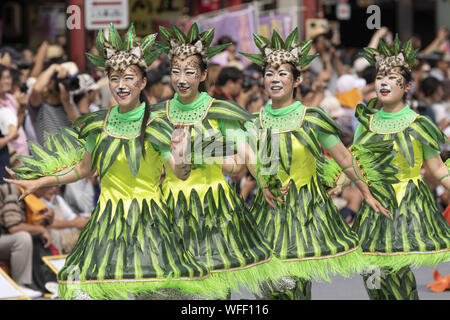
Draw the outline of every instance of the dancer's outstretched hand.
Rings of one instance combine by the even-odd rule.
[[[39,187],[38,183],[34,180],[19,180],[14,178],[15,172],[10,169],[7,167],[5,167],[6,171],[9,173],[12,178],[4,178],[4,181],[8,183],[14,184],[23,189],[23,191],[21,195],[18,200],[22,200],[24,198],[28,195],[35,192]]]
[[[370,207],[378,213],[382,213],[384,215],[389,219],[391,219],[391,215],[390,217],[391,212],[383,207],[379,201],[377,201],[371,194],[369,195],[364,196],[365,200]]]
[[[276,197],[272,194],[268,188],[263,188],[263,194],[267,203],[273,208],[276,209],[276,207],[273,201],[274,200],[280,202],[278,203],[283,203],[283,201],[280,197]]]

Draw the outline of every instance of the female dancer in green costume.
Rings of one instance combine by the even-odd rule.
[[[259,35],[254,35],[254,41],[262,54],[241,53],[263,68],[265,87],[272,99],[272,104],[266,105],[252,125],[258,137],[258,176],[263,175],[263,184],[259,189],[251,211],[262,234],[272,247],[274,253],[283,263],[286,275],[274,283],[263,286],[263,297],[267,299],[311,299],[311,279],[321,278],[329,281],[329,271],[345,276],[361,270],[360,250],[357,236],[346,224],[325,190],[318,181],[316,166],[316,159],[323,157],[319,144],[330,154],[356,184],[373,210],[387,215],[387,211],[374,198],[368,188],[359,177],[361,173],[352,163],[352,156],[339,139],[340,127],[320,108],[307,107],[294,99],[293,91],[301,82],[301,70],[307,66],[316,55],[308,55],[311,43],[298,44],[298,32],[297,28],[284,40],[274,31],[271,40]],[[284,203],[278,203],[275,210],[264,201],[265,191],[278,177],[282,185],[291,183]]]
[[[448,144],[448,139],[428,118],[419,115],[405,105],[404,97],[411,87],[411,70],[417,50],[412,50],[410,39],[403,47],[396,36],[393,46],[389,47],[381,39],[377,49],[365,48],[363,55],[377,70],[375,85],[378,99],[382,104],[380,111],[373,109],[377,98],[370,102],[368,107],[357,105],[356,116],[360,122],[355,133],[354,144],[378,143],[391,140],[394,144],[394,157],[392,163],[397,166],[395,177],[397,182],[390,186],[393,196],[380,198],[381,203],[392,212],[392,219],[387,219],[378,215],[364,202],[359,210],[353,229],[359,235],[366,265],[371,266],[364,274],[364,282],[370,299],[380,299],[407,300],[418,299],[415,278],[409,266],[433,265],[450,260],[450,227],[439,210],[429,187],[423,180],[420,172],[423,164],[428,172],[438,179],[446,189],[450,190],[449,170],[441,160],[439,142]]]
[[[220,297],[229,292],[220,281],[211,279],[207,266],[198,262],[185,250],[169,220],[167,206],[162,202],[159,184],[163,163],[177,177],[185,179],[190,175],[187,169],[176,165],[173,156],[168,151],[171,145],[170,124],[151,111],[141,93],[146,84],[145,69],[163,50],[150,51],[156,35],[149,35],[137,42],[132,24],[123,42],[111,22],[109,41],[105,40],[102,32],[98,32],[97,47],[102,56],[87,55],[90,60],[106,69],[109,79],[110,90],[118,103],[115,107],[89,114],[78,119],[75,126],[82,125],[79,135],[67,129],[58,135],[49,135],[44,148],[32,144],[33,157],[22,157],[24,166],[9,172],[17,178],[34,180],[5,179],[24,188],[22,198],[40,187],[58,184],[70,183],[98,172],[101,182],[101,192],[98,203],[89,221],[83,230],[74,249],[67,258],[65,265],[58,275],[59,295],[64,299],[105,299],[127,298],[136,294],[148,293],[147,297],[156,298]],[[175,138],[171,144],[183,154],[188,140],[187,135]]]
[[[255,227],[255,223],[244,204],[228,183],[222,172],[222,162],[224,157],[216,150],[202,161],[197,159],[195,149],[191,160],[194,166],[189,178],[181,182],[175,176],[171,168],[166,168],[166,175],[162,185],[163,194],[173,215],[172,220],[174,227],[178,228],[186,249],[209,268],[213,277],[223,279],[234,291],[240,284],[253,291],[257,291],[262,281],[273,279],[282,271],[276,260],[271,260],[271,251]],[[186,35],[173,24],[171,30],[160,26],[160,34],[166,42],[160,44],[168,53],[171,63],[171,80],[176,92],[174,98],[155,105],[153,109],[165,114],[172,125],[190,125],[193,142],[203,137],[203,141],[209,141],[210,137],[221,137],[228,141],[233,141],[236,149],[241,149],[246,144],[245,133],[241,127],[240,121],[249,120],[253,117],[241,107],[231,102],[214,99],[198,88],[206,78],[208,58],[222,50],[226,45],[213,47],[209,46],[213,39],[214,30],[207,30],[200,34],[196,24],[194,23]],[[221,154],[229,157],[225,160],[231,168],[236,165],[233,154]],[[242,137],[240,142],[236,137]]]

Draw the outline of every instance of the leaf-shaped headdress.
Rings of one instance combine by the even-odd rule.
[[[108,40],[106,40],[102,30],[97,31],[96,46],[100,54],[99,56],[86,53],[88,59],[98,66],[120,71],[124,70],[131,65],[137,65],[145,69],[160,55],[163,50],[159,49],[151,52],[151,48],[155,41],[157,34],[150,34],[146,36],[141,40],[137,41],[133,24],[132,23],[123,41],[114,26],[111,21]]]
[[[419,49],[413,50],[412,45],[412,39],[409,40],[402,46],[398,38],[398,34],[396,34],[392,47],[390,47],[380,38],[377,49],[367,47],[359,54],[368,61],[371,65],[375,67],[379,73],[387,73],[396,67],[403,67],[411,72],[412,67],[413,67],[416,55]]]
[[[172,30],[169,29],[162,26],[159,27],[159,33],[163,40],[162,42],[157,42],[156,45],[157,45],[167,52],[170,60],[175,56],[176,56],[183,60],[192,55],[199,54],[206,65],[210,58],[219,53],[226,47],[232,43],[214,46],[210,46],[214,36],[214,28],[200,33],[197,24],[193,23],[186,34],[173,24],[171,23]]]
[[[300,43],[298,43],[298,28],[295,28],[288,36],[284,42],[281,37],[274,29],[271,40],[263,36],[254,34],[253,36],[255,44],[262,54],[239,53],[241,54],[263,68],[267,65],[278,67],[282,64],[287,63],[293,64],[299,72],[306,68],[309,64],[318,54],[308,55],[312,44],[312,40]]]

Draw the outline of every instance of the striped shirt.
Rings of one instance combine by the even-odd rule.
[[[67,113],[66,113],[62,104],[56,105],[50,105],[44,101],[37,107],[31,106],[29,103],[28,107],[29,113],[36,135],[39,144],[43,145],[46,132],[62,127],[71,127],[71,122],[68,117]]]

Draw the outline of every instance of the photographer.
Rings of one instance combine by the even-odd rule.
[[[320,55],[310,63],[309,70],[312,74],[314,79],[322,72],[325,71],[328,75],[329,82],[328,89],[334,94],[336,87],[336,82],[338,77],[344,74],[344,67],[331,40],[332,35],[330,31],[323,28],[318,28],[309,36],[312,41],[312,52]]]
[[[65,63],[63,64],[53,64],[39,75],[33,88],[29,100],[29,112],[36,134],[38,142],[42,144],[44,140],[44,133],[49,130],[58,128],[64,126],[70,126],[72,121],[79,117],[78,112],[71,106],[69,91],[77,89],[74,79],[69,76],[69,68],[72,63]]]

